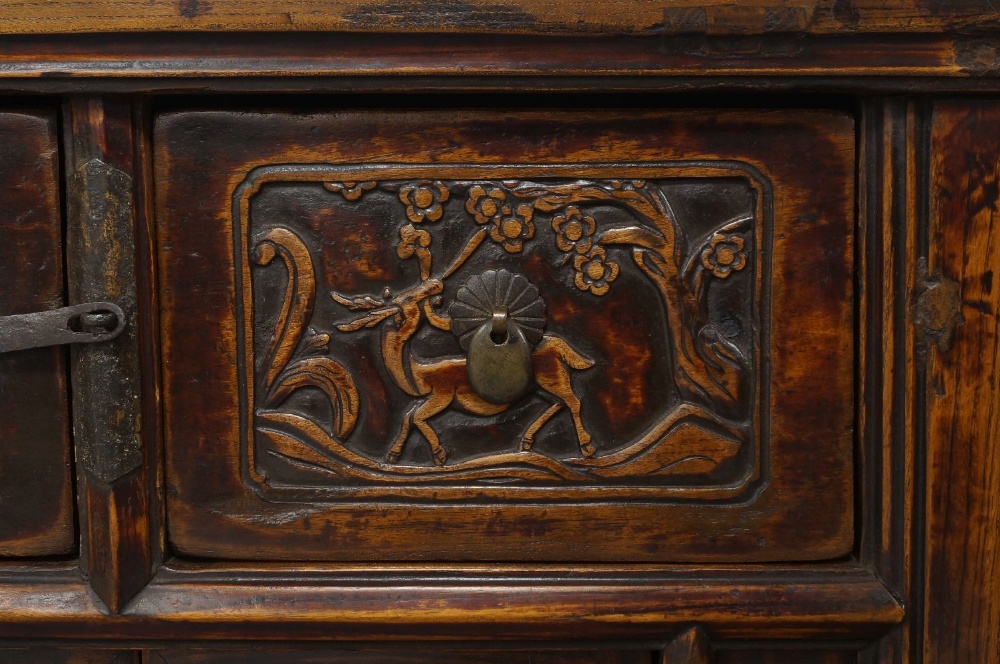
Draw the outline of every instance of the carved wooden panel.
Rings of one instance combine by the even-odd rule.
[[[542,560],[733,560],[816,559],[843,554],[853,543],[851,442],[853,413],[851,309],[853,122],[836,113],[448,113],[244,114],[191,112],[163,115],[156,126],[157,210],[162,288],[169,537],[182,553],[243,558]]]
[[[67,554],[74,548],[75,536],[73,513],[65,348],[44,348],[0,354],[0,556],[39,556]],[[64,287],[62,226],[60,210],[59,160],[55,113],[0,112],[0,275],[0,316],[29,313],[64,306]]]
[[[270,495],[325,498],[395,495],[463,498],[473,486],[479,495],[503,498],[591,499],[604,492],[617,498],[717,498],[737,494],[758,478],[761,419],[757,405],[767,368],[759,365],[760,311],[770,281],[760,239],[770,229],[771,199],[767,181],[740,164],[676,162],[662,165],[481,169],[374,165],[347,170],[325,165],[286,165],[258,168],[234,191],[235,259],[244,274],[236,293],[243,311],[240,356],[247,418],[242,438],[249,478]],[[470,343],[497,306],[506,307],[524,333],[534,374],[525,396],[498,405],[479,395],[469,378],[475,359]],[[431,170],[439,179],[420,179]]]

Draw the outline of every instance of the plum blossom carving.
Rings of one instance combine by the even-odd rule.
[[[501,245],[508,253],[519,253],[523,248],[524,241],[534,237],[535,229],[532,219],[534,212],[532,205],[525,203],[519,204],[515,210],[507,200],[507,192],[497,187],[486,189],[478,184],[469,189],[469,195],[465,207],[479,225],[490,224],[489,233],[492,240]]]
[[[570,206],[565,209],[565,214],[554,217],[552,221],[552,227],[555,234],[555,241],[558,248],[564,252],[570,252],[574,250],[580,254],[586,254],[593,245],[592,236],[595,229],[595,222],[593,217],[583,215],[576,206]]]
[[[508,253],[519,253],[523,248],[524,241],[534,237],[535,229],[532,219],[534,210],[530,204],[520,204],[512,215],[494,219],[489,231],[490,236],[492,240],[502,245]]]
[[[488,191],[478,184],[469,189],[469,197],[466,202],[466,210],[473,215],[477,224],[484,224],[492,222],[497,223],[505,215],[511,214],[511,209],[507,202],[507,195],[503,190],[494,187]]]
[[[399,192],[399,199],[406,207],[406,216],[412,223],[420,223],[424,221],[434,222],[440,220],[443,215],[443,203],[447,201],[450,195],[448,189],[439,181],[422,180],[416,183],[403,186]]]
[[[614,180],[610,182],[613,190],[632,191],[642,189],[645,185],[645,180],[628,180],[624,181],[620,180]]]
[[[701,258],[702,266],[711,271],[714,276],[721,279],[726,278],[733,272],[742,270],[748,264],[744,248],[744,239],[738,235],[726,235],[722,233],[716,233],[712,237],[707,248],[702,253]]]
[[[595,295],[603,295],[608,292],[611,283],[617,278],[620,268],[618,264],[608,259],[605,249],[600,246],[593,246],[588,253],[575,256],[573,263],[576,273],[574,280],[576,287],[583,291],[589,291]]]
[[[429,247],[431,243],[431,235],[426,231],[416,229],[412,224],[407,224],[400,229],[400,241],[397,247],[397,254],[400,258],[405,259],[409,258],[421,249]]]
[[[397,255],[402,259],[407,259],[416,255],[420,269],[421,277],[425,279],[430,276],[431,256],[429,248],[432,240],[431,235],[425,230],[416,228],[411,224],[406,224],[399,230],[400,241],[397,247]]]

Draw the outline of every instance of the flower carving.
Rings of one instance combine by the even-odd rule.
[[[402,259],[408,259],[416,255],[422,280],[429,278],[432,258],[429,248],[431,243],[431,235],[425,230],[416,228],[411,224],[407,224],[400,229],[400,240],[396,250],[398,256]]]
[[[613,180],[611,183],[613,189],[617,190],[632,191],[640,189],[645,186],[645,181],[641,180],[633,180],[629,181]]]
[[[611,283],[617,278],[620,269],[618,264],[608,259],[605,249],[600,246],[593,246],[588,253],[575,256],[573,263],[576,273],[574,280],[575,285],[582,291],[589,291],[595,295],[603,295],[608,292]]]
[[[397,247],[397,254],[400,258],[405,259],[409,258],[421,249],[425,249],[431,245],[431,235],[426,231],[416,229],[412,224],[407,224],[400,229],[400,241]]]
[[[532,238],[536,232],[532,221],[533,209],[531,205],[521,203],[512,215],[503,217],[495,217],[489,231],[491,239],[502,245],[505,250],[510,253],[519,253],[523,248],[524,241]]]
[[[519,253],[523,248],[524,241],[534,237],[535,229],[532,219],[534,210],[530,204],[521,204],[514,210],[507,200],[507,193],[496,187],[487,190],[478,184],[469,189],[469,197],[466,202],[465,208],[475,219],[478,224],[491,224],[489,234],[492,240],[502,245],[508,253]]]
[[[591,238],[595,229],[594,217],[584,216],[577,207],[571,206],[566,208],[565,214],[554,217],[552,221],[552,227],[555,234],[556,245],[562,252],[569,252],[574,250],[578,253],[585,254],[592,248],[593,242]]]
[[[744,248],[744,239],[738,235],[727,235],[720,233],[715,233],[711,239],[708,246],[702,253],[701,257],[702,265],[709,270],[718,278],[727,278],[732,272],[741,270],[748,264]]]
[[[402,187],[399,192],[399,199],[406,207],[407,218],[414,223],[419,223],[425,220],[431,222],[438,221],[443,215],[443,203],[447,201],[450,195],[448,189],[439,181],[424,180]]]
[[[468,199],[465,206],[467,211],[473,215],[478,224],[485,224],[491,222],[498,223],[503,216],[511,214],[511,209],[506,200],[506,193],[498,188],[493,188],[488,191],[481,186],[477,185],[470,188]]]
[[[328,182],[324,183],[324,187],[328,190],[335,193],[340,193],[348,201],[358,201],[364,193],[375,188],[377,183],[373,181],[367,181],[365,182]]]

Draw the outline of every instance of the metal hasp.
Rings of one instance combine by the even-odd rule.
[[[0,317],[0,353],[43,347],[67,344],[104,342],[115,338],[125,329],[126,320],[123,311],[115,304],[108,302],[92,302],[46,311]]]

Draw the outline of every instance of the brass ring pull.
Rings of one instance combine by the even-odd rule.
[[[467,352],[466,371],[470,386],[475,394],[489,403],[503,405],[514,403],[530,391],[534,383],[532,352],[536,344],[542,339],[545,322],[545,305],[536,287],[523,276],[501,269],[486,271],[469,279],[456,295],[456,302],[450,307],[451,329]]]

